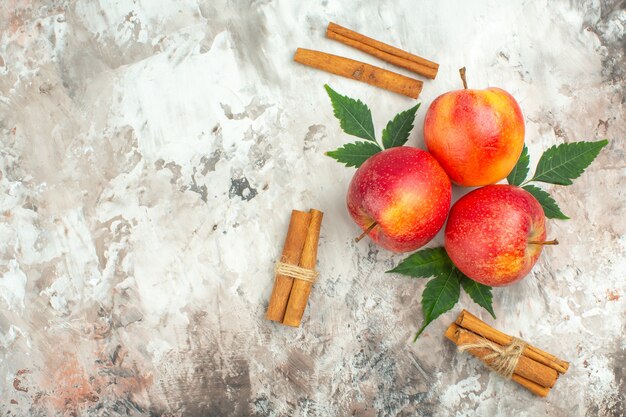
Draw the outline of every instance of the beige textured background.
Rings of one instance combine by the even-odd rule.
[[[625,9],[623,1],[450,1],[352,2],[105,0],[53,1],[3,0],[0,11],[0,414],[11,416],[140,416],[163,415],[200,416],[485,416],[618,417],[626,415],[625,201]],[[334,118],[322,84],[370,103],[378,132],[392,115],[413,105],[409,99],[292,64],[295,47],[310,47],[385,65],[323,37],[329,19],[442,63],[438,79],[425,84],[411,145],[422,146],[421,126],[427,105],[439,94],[460,87],[456,69],[466,64],[471,87],[500,86],[515,95],[524,111],[532,166],[546,147],[563,142],[609,138],[611,143],[573,187],[547,187],[572,221],[549,221],[549,233],[563,244],[546,250],[530,276],[515,286],[495,290],[496,326],[572,361],[571,369],[547,399],[539,399],[492,374],[467,355],[458,355],[441,333],[462,307],[480,312],[465,294],[455,309],[431,325],[416,345],[410,341],[422,318],[419,301],[425,282],[383,274],[403,258],[366,243],[352,243],[357,231],[344,208],[344,195],[352,172],[322,154],[348,141]],[[290,209],[313,207],[325,211],[319,257],[320,280],[313,292],[302,328],[295,330],[264,321],[263,314],[272,285],[272,263],[280,253]]]

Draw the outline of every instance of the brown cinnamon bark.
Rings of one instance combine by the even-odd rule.
[[[308,49],[298,48],[294,56],[294,61],[315,68],[348,78],[363,82],[416,99],[420,94],[423,84],[421,81],[368,64],[350,59],[334,55]]]
[[[299,264],[303,248],[306,238],[311,218],[311,213],[296,210],[292,210],[292,213],[286,238],[281,258],[281,262],[295,265]],[[277,274],[266,314],[267,320],[282,322],[284,317],[293,282],[293,278]]]
[[[295,327],[299,327],[306,307],[312,286],[312,282],[298,279],[295,279],[293,283],[283,322],[283,324]],[[314,269],[316,264],[317,256],[317,252],[323,214],[320,210],[311,209],[311,219],[299,264],[300,268],[310,269]]]
[[[328,26],[326,35],[330,39],[336,40],[344,44],[355,48],[392,64],[402,67],[428,78],[435,79],[437,74],[439,65],[416,55],[411,54],[402,50],[360,34],[356,32],[331,22]]]
[[[438,70],[439,64],[410,53],[361,34],[352,30],[346,28],[332,22],[330,22],[328,26],[328,30],[339,34],[345,37],[353,39],[370,46],[393,55],[415,62]]]
[[[463,310],[458,317],[456,321],[458,325],[479,335],[491,341],[500,345],[509,345],[512,341],[512,337],[493,328],[478,318],[467,311]],[[529,344],[524,351],[523,355],[547,366],[561,373],[565,373],[569,367],[569,363],[560,359],[553,355],[543,351]]]
[[[553,387],[559,375],[555,370],[524,356],[521,356],[515,369],[515,373],[538,384],[549,388]],[[483,338],[470,331],[459,328],[457,331],[457,340],[459,345],[478,343]],[[486,348],[476,348],[474,349],[469,349],[469,352],[482,359],[487,355],[494,352]],[[488,360],[486,363],[490,364]]]
[[[517,374],[513,374],[511,379],[538,396],[545,397],[549,394],[551,388],[544,387]]]
[[[555,370],[526,357],[521,356],[511,379],[538,395],[545,397],[558,378],[558,374]],[[446,331],[445,336],[459,346],[476,343],[483,339],[479,336],[458,326],[453,322]],[[485,348],[473,348],[467,350],[473,355],[490,365],[489,361],[484,359],[486,355],[493,353],[492,350]]]

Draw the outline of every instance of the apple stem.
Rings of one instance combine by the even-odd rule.
[[[466,75],[466,67],[463,67],[459,69],[459,71],[463,84],[464,89],[466,89],[468,88],[467,84]]]
[[[545,245],[558,245],[559,243],[557,239],[552,239],[554,240],[546,241],[531,241],[527,242],[530,244]]]
[[[373,230],[373,228],[377,226],[379,224],[375,221],[359,236],[356,239],[355,237],[355,242],[357,242],[357,243],[361,240]]]

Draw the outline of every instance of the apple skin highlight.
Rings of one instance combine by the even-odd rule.
[[[438,97],[431,105],[426,114],[424,124],[424,135],[425,143],[429,151],[441,165],[455,184],[466,186],[481,186],[495,183],[506,177],[514,167],[523,149],[525,128],[522,112],[516,100],[507,92],[498,88],[489,88],[482,90],[464,89],[446,93]]]
[[[544,242],[546,237],[545,217],[543,209],[538,201],[528,192],[519,187],[508,185],[490,185],[472,191],[457,201],[450,211],[445,231],[445,248],[453,263],[468,277],[482,284],[493,286],[506,286],[518,281],[528,274],[541,254],[544,245],[530,242]]]
[[[428,152],[415,148],[404,146],[389,149],[376,154],[367,160],[356,172],[350,184],[347,195],[347,207],[354,221],[364,230],[377,221],[377,225],[367,235],[379,245],[394,252],[404,252],[416,250],[431,240],[443,226],[451,204],[451,183],[446,173],[438,163]]]

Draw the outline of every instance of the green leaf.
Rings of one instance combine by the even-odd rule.
[[[602,148],[608,144],[608,139],[594,142],[578,142],[562,144],[557,146],[553,146],[546,150],[541,157],[532,180],[555,184],[566,185],[572,184],[571,180],[579,177],[596,157]]]
[[[479,305],[487,310],[495,320],[496,316],[493,310],[492,301],[492,288],[488,286],[479,283],[471,279],[463,274],[459,271],[462,276],[461,280],[461,284],[466,293]]]
[[[386,127],[383,131],[382,136],[383,147],[387,149],[404,145],[407,141],[410,133],[413,128],[413,122],[415,118],[416,112],[422,103],[418,103],[417,105],[407,110],[396,115],[393,120],[389,121]]]
[[[528,174],[529,168],[529,156],[527,148],[525,144],[523,150],[515,166],[511,172],[507,177],[507,181],[509,184],[518,186],[523,183],[526,178]]]
[[[451,309],[458,301],[460,294],[460,274],[457,268],[451,267],[447,273],[436,277],[428,282],[422,296],[422,308],[424,316],[424,323],[415,336],[414,343],[419,336],[430,323],[442,314]]]
[[[389,273],[397,273],[418,278],[429,278],[433,276],[439,276],[447,273],[452,266],[451,260],[442,246],[437,248],[425,249],[414,253],[409,256],[393,269],[386,272]]]
[[[414,342],[428,325],[443,313],[451,309],[457,302],[459,298],[461,285],[473,300],[478,304],[483,307],[495,318],[495,314],[493,310],[491,287],[480,284],[468,278],[459,270],[454,265],[443,247],[421,250],[409,256],[387,273],[398,273],[418,278],[428,278],[434,276],[427,284],[422,295],[422,307],[424,318],[424,323],[415,336]]]
[[[335,117],[340,120],[340,125],[344,132],[350,135],[356,136],[374,142],[376,142],[371,112],[367,105],[360,101],[341,95],[333,90],[329,85],[324,86],[331,100]]]
[[[376,143],[358,141],[353,143],[349,143],[333,151],[326,152],[326,155],[337,160],[339,162],[344,164],[348,167],[360,167],[368,158],[381,151],[381,148]]]
[[[531,185],[527,185],[523,187],[521,187],[533,195],[541,205],[544,211],[545,217],[553,219],[561,219],[565,220],[570,218],[562,213],[556,202],[548,193],[541,189],[535,186]]]

